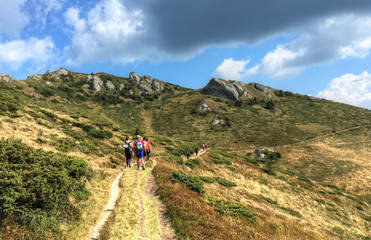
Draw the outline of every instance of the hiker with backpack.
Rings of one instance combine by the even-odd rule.
[[[131,168],[132,154],[132,141],[129,140],[129,136],[126,136],[126,140],[123,146],[125,150],[126,163],[126,167],[129,168]]]
[[[190,150],[188,149],[186,150],[187,160],[190,158]]]
[[[135,141],[133,146],[135,150],[135,152],[137,159],[137,167],[138,171],[140,169],[140,165],[142,165],[142,169],[145,170],[144,163],[144,141],[142,140],[140,135],[137,135],[137,140]]]
[[[147,136],[144,140],[144,148],[145,162],[149,161],[150,155],[152,149],[151,148],[151,143],[148,138]]]
[[[195,147],[195,152],[197,157],[198,155],[198,151],[199,151],[198,147]]]

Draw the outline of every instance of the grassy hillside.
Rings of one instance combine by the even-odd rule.
[[[117,174],[123,167],[124,157],[121,145],[126,135],[146,135],[153,139],[157,165],[152,170],[159,188],[158,193],[167,207],[176,235],[181,239],[366,239],[370,236],[371,196],[370,187],[371,111],[343,104],[273,89],[268,90],[274,96],[269,100],[249,83],[244,89],[255,96],[253,98],[243,97],[238,102],[203,94],[198,90],[191,90],[163,82],[163,90],[148,95],[140,92],[136,85],[127,79],[103,73],[92,74],[100,77],[103,82],[111,81],[115,86],[115,90],[109,90],[104,87],[98,92],[88,89],[87,74],[70,72],[66,75],[59,75],[55,72],[50,76],[41,75],[38,79],[24,81],[0,82],[0,162],[1,166],[0,227],[0,239],[37,238],[84,239],[96,221],[109,196],[109,186]],[[188,162],[183,156],[187,148],[192,150],[206,141],[212,148],[197,159],[194,155]],[[257,148],[267,148],[275,150],[274,154],[267,152],[265,158],[258,160],[253,151]],[[203,101],[211,108],[207,112],[198,108]],[[214,119],[223,120],[218,124],[211,124]],[[120,222],[124,220],[124,216],[117,216]],[[122,202],[130,201],[122,195]],[[55,189],[51,195],[47,189]]]

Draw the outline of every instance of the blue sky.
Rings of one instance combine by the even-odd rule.
[[[57,0],[0,0],[0,71],[19,79],[26,79],[29,74],[44,73],[47,69],[54,70],[64,67],[72,71],[88,73],[95,72],[103,72],[126,77],[133,71],[141,75],[149,75],[164,81],[195,89],[204,87],[211,78],[215,77],[246,82],[257,82],[276,88],[333,100],[371,109],[371,0],[330,0],[326,1],[312,0],[262,0],[258,1],[238,0],[191,0],[185,1],[163,0],[87,0],[83,1]]]

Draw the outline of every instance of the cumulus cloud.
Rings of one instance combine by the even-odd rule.
[[[366,71],[359,75],[349,74],[345,74],[338,78],[333,79],[329,84],[327,88],[317,94],[317,97],[323,98],[336,101],[367,108],[371,110],[371,74]]]
[[[67,22],[72,28],[72,42],[70,48],[70,55],[68,61],[69,64],[77,65],[84,62],[99,61],[105,61],[110,60],[114,62],[124,63],[131,62],[142,57],[149,53],[150,44],[146,44],[142,37],[144,31],[142,25],[142,13],[138,10],[129,11],[119,0],[104,0],[97,4],[90,10],[85,18],[81,17],[80,9],[76,8],[70,8],[66,11],[65,16]]]
[[[317,64],[322,64],[332,62],[336,60],[353,57],[358,58],[366,57],[369,53],[371,46],[371,32],[367,30],[371,28],[371,17],[367,16],[343,15],[341,16],[332,17],[313,23],[305,32],[301,31],[300,37],[285,45],[279,45],[273,50],[265,55],[260,64],[259,71],[254,72],[257,74],[263,74],[271,76],[273,78],[285,78],[297,76],[305,69],[310,66]]]
[[[214,73],[214,75],[220,76],[221,78],[231,80],[239,80],[246,76],[245,70],[245,66],[250,62],[249,58],[248,60],[242,60],[238,61],[234,60],[231,58],[223,60],[223,63],[218,66]]]
[[[21,30],[29,23],[29,17],[23,12],[21,10],[27,0],[1,0],[0,15],[0,33],[6,34],[11,36],[15,36],[19,35]]]
[[[32,61],[33,65],[41,65],[49,62],[53,58],[54,54],[54,44],[50,36],[42,39],[31,38],[27,40],[19,40],[9,41],[5,43],[0,43],[0,64],[8,66],[12,70],[18,70],[21,66],[27,62]]]

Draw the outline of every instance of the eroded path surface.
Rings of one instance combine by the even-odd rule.
[[[157,163],[152,159],[146,166],[146,170],[138,170],[134,167],[127,170],[124,174],[121,181],[122,187],[122,192],[115,210],[115,215],[110,224],[111,224],[109,239],[164,239],[169,240],[176,239],[175,234],[170,224],[165,207],[160,200],[155,194],[157,187],[154,181],[154,178],[151,173],[153,166]]]

